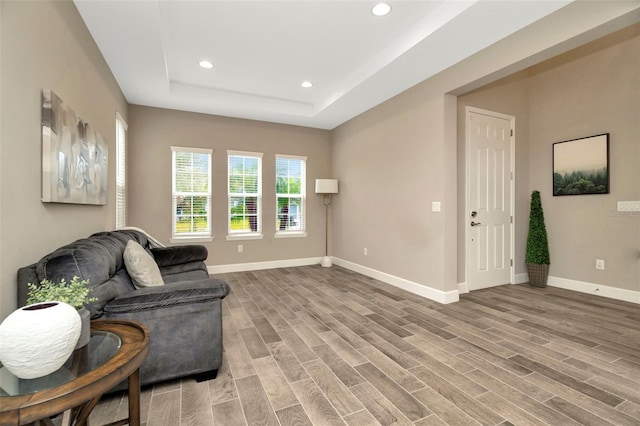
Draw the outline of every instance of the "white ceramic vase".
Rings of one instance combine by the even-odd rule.
[[[73,352],[81,332],[81,321],[77,310],[68,304],[54,301],[38,303],[26,306],[15,311],[6,318],[0,326],[0,360],[7,369],[16,376],[23,379],[31,379],[47,375],[59,369]]]

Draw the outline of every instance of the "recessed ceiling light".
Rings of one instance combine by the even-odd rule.
[[[199,62],[199,66],[206,69],[210,69],[213,68],[213,64],[209,61],[205,60],[203,60]]]
[[[384,16],[388,14],[391,10],[391,6],[389,4],[385,3],[379,3],[373,7],[371,11],[376,16]]]
[[[303,81],[301,84],[302,87],[305,88],[310,88],[314,85],[309,81]]]

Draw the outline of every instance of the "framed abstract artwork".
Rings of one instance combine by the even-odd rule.
[[[108,170],[108,146],[104,139],[82,120],[51,90],[42,90],[42,202],[84,204],[105,205],[107,200]]]
[[[609,133],[555,143],[553,145],[553,196],[572,195],[601,194],[609,194]]]

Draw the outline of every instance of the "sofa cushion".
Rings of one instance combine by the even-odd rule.
[[[58,283],[63,279],[69,281],[76,275],[82,280],[89,280],[91,285],[97,285],[109,279],[117,270],[123,247],[117,247],[117,243],[111,240],[109,245],[103,241],[97,241],[93,239],[83,239],[58,249],[41,259],[36,266],[36,270],[39,280],[47,279]]]
[[[158,265],[150,254],[139,244],[133,240],[129,240],[126,245],[123,256],[125,265],[134,285],[138,288],[159,286],[164,284]]]
[[[143,237],[131,232],[103,232],[87,238],[80,239],[59,248],[39,260],[35,265],[35,274],[37,278],[33,283],[40,283],[44,278],[58,283],[63,279],[70,281],[74,276],[78,276],[81,280],[89,280],[90,296],[98,299],[89,306],[93,318],[101,314],[103,305],[111,299],[134,289],[131,280],[124,267],[123,254],[127,241],[133,239],[140,241]]]
[[[154,248],[150,250],[159,267],[170,266],[206,260],[208,256],[208,252],[205,246],[199,245],[181,245],[183,246],[167,247]]]
[[[197,262],[192,262],[175,265],[160,267],[160,271],[164,281],[166,285],[171,282],[199,280],[208,278],[209,276],[206,265],[201,261],[195,261]]]
[[[99,318],[103,314],[104,305],[109,301],[117,297],[133,292],[135,288],[125,268],[121,268],[115,275],[105,282],[100,285],[92,287],[90,296],[96,299],[85,306],[91,313],[91,319]]]

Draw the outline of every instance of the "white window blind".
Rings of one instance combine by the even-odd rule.
[[[260,235],[262,231],[261,220],[262,192],[262,154],[237,151],[228,151],[228,231],[230,236],[237,235]]]
[[[206,238],[211,237],[211,162],[212,150],[208,149],[177,147],[171,147],[172,153],[172,208],[173,214],[172,239],[189,238]]]
[[[116,199],[116,229],[120,229],[126,226],[126,147],[127,125],[120,114],[116,113]]]
[[[306,157],[302,157],[285,155],[276,155],[276,233],[301,233],[305,231],[306,227],[305,221],[306,199]]]

